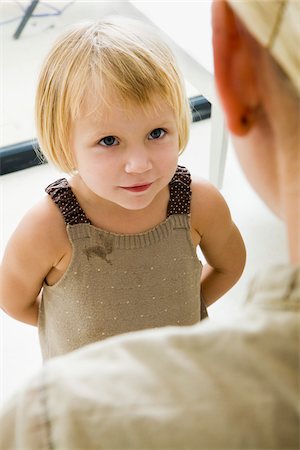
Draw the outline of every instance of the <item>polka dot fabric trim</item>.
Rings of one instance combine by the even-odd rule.
[[[191,177],[189,171],[185,167],[181,166],[177,166],[177,169],[169,185],[170,194],[170,198],[167,211],[167,217],[176,214],[190,214],[191,191],[190,187],[191,181]]]
[[[48,186],[45,190],[48,193],[60,210],[64,218],[66,224],[71,225],[75,225],[81,223],[86,223],[91,224],[90,220],[86,216],[72,190],[68,182],[64,177],[54,182]]]
[[[61,212],[67,225],[75,225],[84,223],[91,224],[90,220],[86,216],[71,188],[68,182],[64,177],[50,184],[45,190],[50,196]],[[190,190],[191,179],[189,171],[184,166],[177,166],[177,169],[169,185],[170,198],[167,210],[167,217],[172,215],[183,214],[190,215],[191,188]]]

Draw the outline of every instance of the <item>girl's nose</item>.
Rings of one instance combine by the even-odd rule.
[[[143,173],[147,171],[152,168],[152,164],[148,154],[147,150],[140,147],[134,150],[130,150],[128,153],[126,160],[125,167],[125,172],[130,173]]]

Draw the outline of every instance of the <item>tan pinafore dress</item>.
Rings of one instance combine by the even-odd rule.
[[[66,179],[60,179],[45,189],[60,210],[65,220],[67,232],[73,251],[72,259],[67,270],[61,279],[52,286],[44,285],[38,325],[41,348],[44,359],[67,353],[85,345],[115,335],[132,331],[170,325],[181,326],[194,324],[206,316],[206,310],[200,299],[200,280],[202,265],[198,258],[191,238],[190,225],[191,178],[187,168],[179,166],[169,185],[170,197],[165,220],[150,230],[137,234],[117,234],[94,227],[80,206]]]

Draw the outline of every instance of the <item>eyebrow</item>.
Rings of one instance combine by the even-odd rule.
[[[103,134],[110,135],[114,133],[108,131],[111,129],[118,127],[118,125],[114,125],[108,126],[100,120],[98,121],[99,120],[95,121],[89,121],[89,127],[91,131],[87,133],[91,135],[96,134]],[[169,127],[177,124],[175,119],[176,118],[172,119],[164,117],[162,118],[156,118],[158,119],[154,121],[147,127],[150,130],[161,127]],[[105,129],[107,129],[107,132],[105,132]],[[145,129],[146,127],[147,123],[146,125],[145,123]]]

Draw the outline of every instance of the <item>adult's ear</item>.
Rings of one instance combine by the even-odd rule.
[[[212,10],[213,47],[215,78],[217,89],[224,109],[228,127],[231,132],[236,135],[243,136],[251,129],[259,103],[259,95],[256,77],[257,71],[257,67],[258,45],[246,29],[225,0],[214,0]]]

